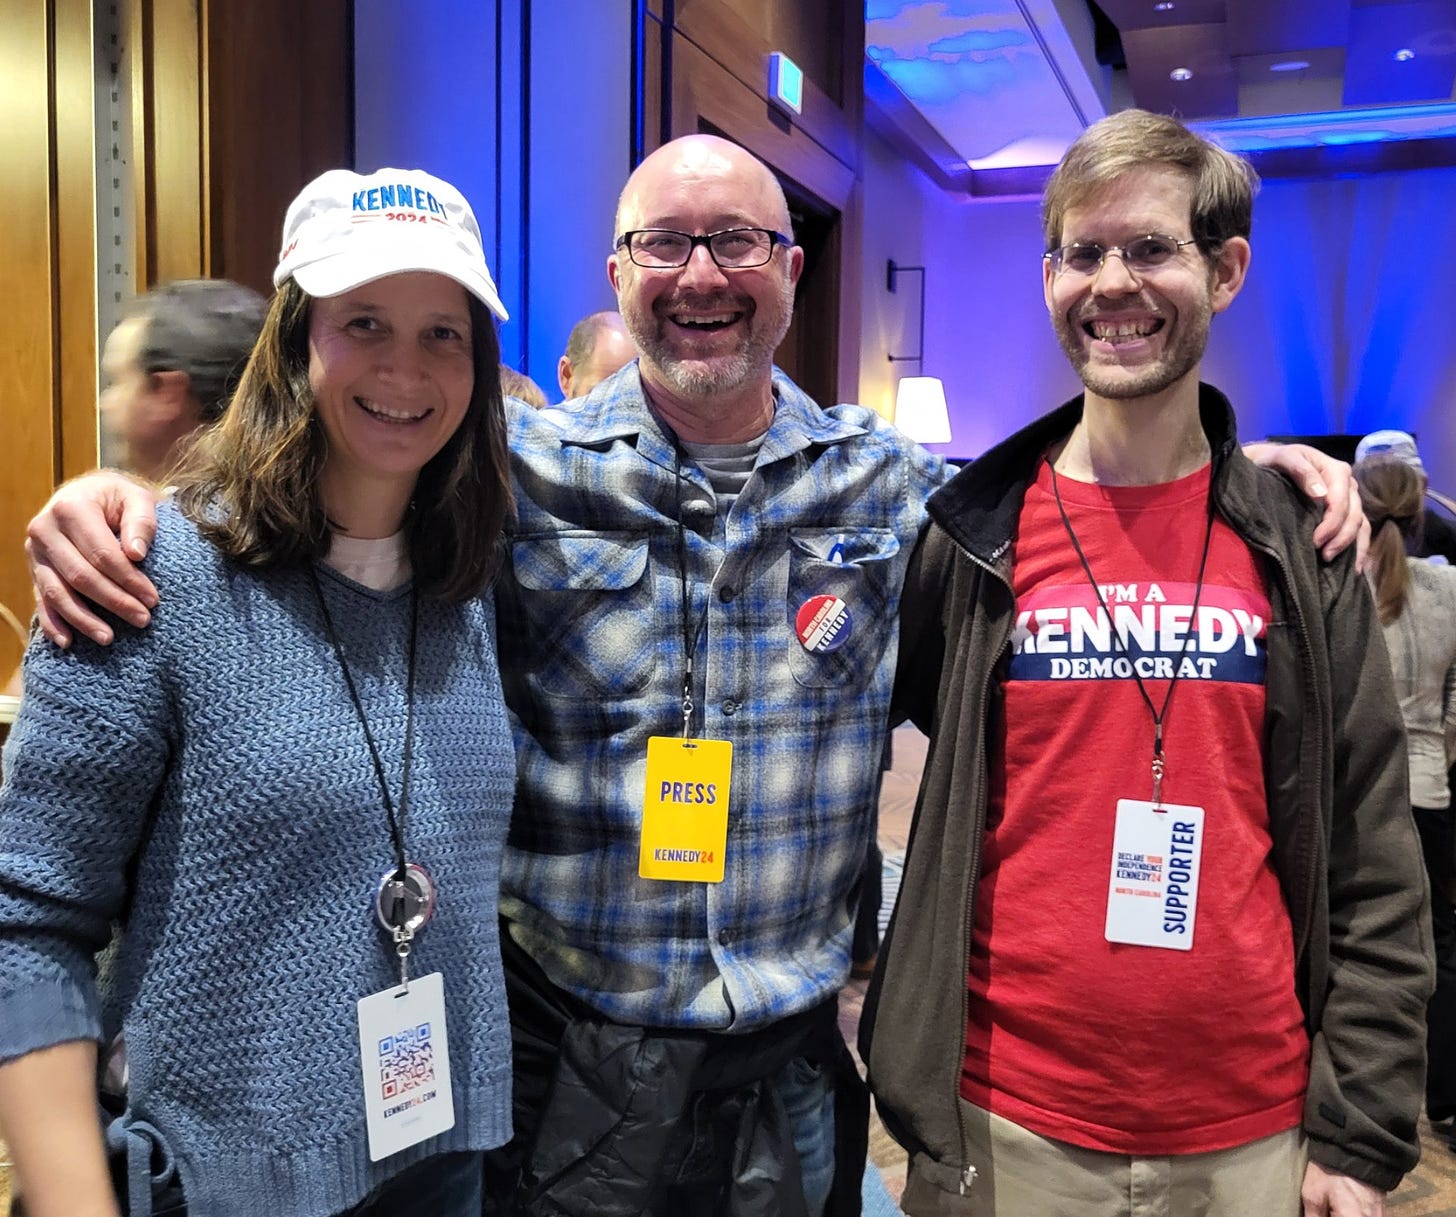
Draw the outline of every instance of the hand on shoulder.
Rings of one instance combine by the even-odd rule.
[[[156,532],[156,505],[160,495],[155,488],[116,471],[100,470],[63,484],[28,525],[25,546],[36,596],[38,621],[44,634],[59,647],[70,646],[73,628],[103,646],[112,642],[113,630],[93,611],[99,607],[141,628],[147,625],[158,598],[152,583],[133,565],[145,556]]]

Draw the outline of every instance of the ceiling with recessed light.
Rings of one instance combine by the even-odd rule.
[[[1456,163],[1456,0],[905,0],[868,0],[866,7],[866,81],[868,121],[950,188],[974,196],[1031,193],[1079,131],[1106,113],[1133,105],[1178,115],[1253,159],[1264,176],[1310,176]]]

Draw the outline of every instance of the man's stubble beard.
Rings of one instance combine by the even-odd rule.
[[[672,323],[648,306],[645,310],[638,307],[630,292],[625,293],[618,306],[629,334],[641,355],[659,370],[673,389],[687,397],[707,397],[735,391],[758,375],[766,375],[772,365],[774,353],[788,330],[792,315],[794,286],[785,274],[778,282],[777,319],[766,315],[763,309],[754,309],[751,299],[746,331],[736,350],[726,355],[701,359],[679,356],[666,336],[666,327]],[[727,293],[700,298],[706,302],[735,297]]]
[[[1085,345],[1085,335],[1080,323],[1068,321],[1065,315],[1058,316],[1054,326],[1058,341],[1074,370],[1088,391],[1109,400],[1129,400],[1156,395],[1179,381],[1200,363],[1207,345],[1211,325],[1212,309],[1206,298],[1191,316],[1186,310],[1178,314],[1179,330],[1173,345],[1166,349],[1161,358],[1135,375],[1122,374],[1104,378],[1102,365],[1093,365],[1091,356]]]

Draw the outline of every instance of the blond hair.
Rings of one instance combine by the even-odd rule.
[[[1088,127],[1069,149],[1046,186],[1042,203],[1042,222],[1048,252],[1062,245],[1065,213],[1122,176],[1140,169],[1169,169],[1186,175],[1192,186],[1190,234],[1206,257],[1213,256],[1229,238],[1250,236],[1253,202],[1260,180],[1248,162],[1189,130],[1184,124],[1168,116],[1132,109],[1113,114]]]

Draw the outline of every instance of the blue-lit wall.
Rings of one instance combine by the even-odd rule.
[[[527,351],[529,372],[555,401],[560,398],[555,369],[573,323],[590,312],[617,307],[606,273],[616,201],[631,169],[631,71],[633,4],[628,0],[531,0],[533,69],[530,82],[529,223],[527,248],[531,289]]]
[[[1215,325],[1205,375],[1228,389],[1250,433],[1366,432],[1387,426],[1417,431],[1434,486],[1456,488],[1456,329],[1443,250],[1456,206],[1456,169],[1431,169],[1310,182],[1267,181],[1256,205],[1251,279],[1242,296]]]
[[[630,65],[633,3],[624,0],[355,0],[355,161],[361,171],[388,165],[424,168],[458,185],[474,207],[511,321],[501,329],[503,359],[534,378],[553,400],[559,398],[555,366],[572,324],[584,314],[615,305],[604,272],[616,199],[629,170],[631,127]]]
[[[1312,181],[1267,181],[1256,205],[1252,272],[1242,296],[1215,322],[1203,374],[1231,395],[1246,438],[1271,434],[1343,432],[1357,434],[1389,425],[1417,431],[1434,486],[1456,490],[1456,330],[1444,248],[1456,202],[1456,169],[1434,169]],[[925,372],[944,378],[955,440],[941,449],[955,455],[975,454],[1080,388],[1055,344],[1042,302],[1039,257],[1042,247],[1036,202],[965,203],[952,200],[911,167],[884,151],[866,156],[866,226],[898,261],[929,264]],[[865,259],[865,316],[899,316],[886,298],[883,278]],[[882,367],[881,334],[867,335],[861,375],[869,396]],[[888,338],[913,340],[913,321]]]
[[[499,205],[519,195],[520,100],[518,83],[511,78],[519,72],[519,30],[512,27],[514,5],[464,0],[429,0],[405,6],[394,0],[355,0],[355,167],[364,173],[383,166],[423,168],[455,184],[472,204],[483,234],[487,256],[512,320],[501,335],[509,351],[525,286],[513,269],[519,259],[519,215],[502,215]],[[497,18],[504,24],[500,41],[513,51],[497,60]]]

